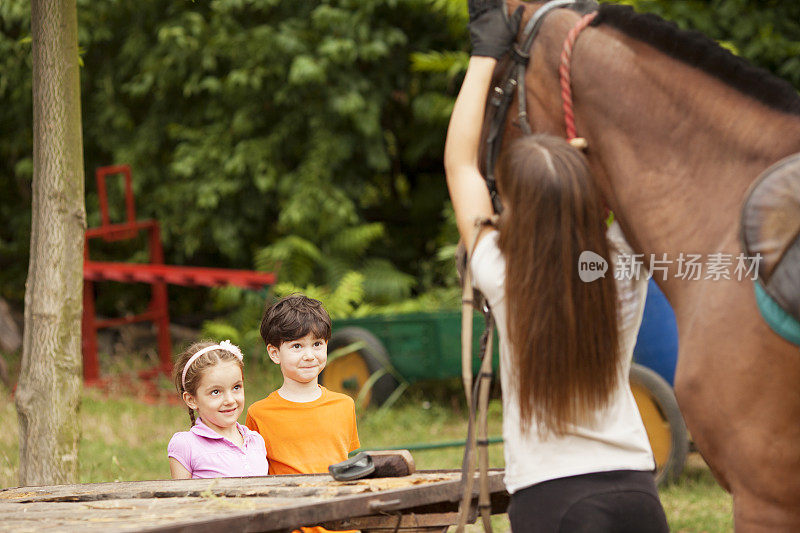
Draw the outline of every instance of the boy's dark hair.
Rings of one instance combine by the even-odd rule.
[[[294,293],[283,298],[268,308],[265,312],[261,321],[260,332],[265,344],[280,348],[281,343],[301,338],[310,333],[317,337],[322,338],[327,342],[331,336],[331,319],[320,301],[308,297],[299,293]]]

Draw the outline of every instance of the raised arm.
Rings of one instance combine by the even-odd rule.
[[[471,246],[473,221],[477,218],[490,217],[493,213],[490,196],[478,166],[478,155],[481,129],[485,108],[485,103],[490,86],[492,74],[497,61],[513,44],[521,15],[521,8],[507,21],[502,13],[502,0],[468,0],[470,19],[469,29],[473,47],[472,56],[451,116],[445,145],[444,162],[448,188],[455,212],[457,225],[462,239],[467,246]]]
[[[448,188],[455,213],[458,229],[462,240],[467,246],[471,246],[473,238],[473,221],[478,217],[490,217],[493,213],[491,201],[488,189],[478,167],[479,140],[485,106],[485,102],[496,60],[492,58],[474,56],[470,60],[466,75],[454,107],[448,129],[444,155],[444,162]]]

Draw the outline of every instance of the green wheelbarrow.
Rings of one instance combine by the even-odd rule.
[[[355,346],[354,351],[332,358],[321,376],[322,384],[332,390],[346,393],[356,398],[364,386],[368,385],[361,398],[362,406],[383,404],[396,390],[401,381],[410,384],[425,380],[438,380],[461,376],[461,355],[460,351],[461,315],[460,311],[444,311],[440,312],[374,316],[338,320],[334,321],[332,338],[329,343],[328,353],[349,346]],[[482,315],[476,313],[473,332],[474,350],[473,371],[479,369],[478,347],[485,323]],[[499,361],[497,342],[495,335],[493,364],[495,372]]]

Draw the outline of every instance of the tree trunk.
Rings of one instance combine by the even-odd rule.
[[[79,424],[78,419],[81,385],[81,327],[83,242],[86,223],[85,219],[76,0],[31,0],[31,24],[33,63],[33,147],[32,224],[29,269],[26,287],[22,362],[16,397],[20,429],[20,484],[27,485],[77,482]]]

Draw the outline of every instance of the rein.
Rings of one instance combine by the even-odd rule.
[[[465,266],[462,278],[462,377],[468,409],[468,430],[462,465],[462,495],[456,532],[461,533],[470,519],[474,482],[476,448],[478,451],[479,475],[479,492],[478,507],[485,531],[491,532],[491,499],[488,483],[488,402],[492,376],[493,316],[486,300],[473,289],[470,262],[482,230],[488,226],[496,226],[497,214],[490,218],[477,218],[473,225],[472,245],[465,255]],[[473,380],[472,361],[473,313],[475,308],[479,308],[484,314],[486,326],[481,337],[480,346],[481,359],[478,380]],[[477,411],[478,434],[475,429]]]
[[[537,10],[525,26],[520,45],[515,45],[510,52],[514,63],[500,82],[491,89],[489,105],[496,108],[486,140],[486,151],[484,175],[490,194],[495,215],[492,219],[475,220],[471,251],[467,254],[463,277],[462,314],[462,376],[469,413],[467,438],[462,466],[462,496],[456,533],[462,533],[470,517],[473,495],[476,448],[478,452],[479,474],[479,488],[478,507],[485,531],[491,532],[491,504],[488,483],[488,408],[489,392],[492,378],[493,316],[486,300],[473,292],[470,268],[470,260],[481,231],[486,226],[494,225],[502,207],[497,192],[494,172],[501,146],[507,113],[516,90],[518,97],[518,113],[516,124],[526,134],[533,133],[528,120],[525,87],[525,74],[530,57],[529,51],[548,13],[557,8],[584,6],[592,6],[596,11],[596,4],[575,0],[552,0]],[[581,18],[576,26],[571,29],[564,43],[559,71],[567,138],[574,147],[585,149],[587,145],[585,139],[576,137],[570,75],[572,52],[579,33],[588,26],[598,13],[594,11]],[[474,381],[472,370],[472,334],[473,314],[475,307],[484,313],[486,326],[481,338],[481,363],[478,379]],[[477,436],[475,429],[476,417],[478,425]],[[475,305],[479,301],[483,302],[482,306]]]

